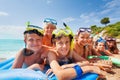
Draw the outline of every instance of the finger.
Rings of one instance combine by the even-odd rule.
[[[52,78],[55,74],[53,73],[48,77]]]
[[[51,74],[52,73],[52,69],[48,69],[46,73],[47,75],[47,76]]]

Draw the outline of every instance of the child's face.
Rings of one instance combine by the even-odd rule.
[[[115,42],[113,41],[107,41],[107,43],[108,47],[112,47],[115,46]]]
[[[55,25],[54,25],[50,23],[46,23],[44,27],[44,31],[45,35],[52,35],[53,30],[56,29]]]
[[[26,46],[29,50],[30,49],[34,51],[37,51],[41,49],[42,43],[42,37],[38,36],[39,35],[32,33],[34,34],[26,34],[26,39],[25,40]]]
[[[78,44],[84,46],[87,44],[89,39],[90,33],[86,32],[81,32],[78,37]]]
[[[68,37],[63,37],[65,36],[61,37],[58,41],[58,39],[54,42],[56,42],[55,45],[57,51],[60,55],[64,57],[65,56],[69,53],[70,47],[70,38]]]
[[[105,47],[104,42],[98,42],[97,49],[100,51],[104,51],[105,49]]]

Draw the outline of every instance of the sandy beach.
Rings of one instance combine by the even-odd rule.
[[[115,74],[109,73],[105,73],[106,75],[106,79],[109,80],[120,80],[120,67],[115,67],[117,66],[113,65],[112,70],[113,72],[114,70]],[[120,59],[120,55],[119,57],[117,56],[118,59]]]

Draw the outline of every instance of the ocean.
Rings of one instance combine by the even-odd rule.
[[[11,39],[0,39],[0,58],[10,58],[11,56],[15,56],[15,55],[17,52],[18,51],[22,48],[24,47],[24,41],[23,40]]]
[[[13,56],[15,56],[15,55],[20,49],[24,48],[25,45],[23,40],[11,39],[0,39],[0,59],[5,59],[9,58]],[[119,42],[118,47],[120,50],[120,44]]]

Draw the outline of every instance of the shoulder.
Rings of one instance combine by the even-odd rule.
[[[57,51],[53,49],[49,49],[48,54],[49,55],[54,55],[58,56],[58,55]]]
[[[22,49],[20,49],[17,53],[16,55],[21,56],[19,55],[23,56],[24,48]]]

